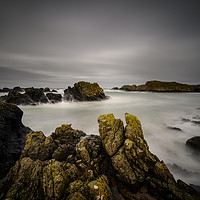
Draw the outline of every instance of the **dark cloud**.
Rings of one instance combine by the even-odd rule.
[[[200,4],[198,0],[176,0],[172,1],[148,0],[139,1],[133,0],[82,1],[78,0],[72,1],[57,1],[45,0],[41,1],[21,0],[20,1],[2,0],[0,8],[0,65],[4,67],[0,76],[0,86],[3,87],[6,83],[11,86],[18,85],[22,83],[27,85],[34,84],[43,86],[50,85],[60,87],[64,87],[67,85],[80,80],[95,81],[101,83],[104,87],[124,84],[141,83],[151,79],[166,80],[170,80],[193,83],[200,83],[199,73],[200,74],[199,64],[200,60],[199,54],[200,48],[200,26],[199,22],[200,16]],[[19,74],[13,78],[12,73]]]

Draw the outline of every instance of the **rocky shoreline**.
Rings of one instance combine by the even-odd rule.
[[[141,85],[123,85],[121,88],[115,87],[111,89],[115,90],[134,91],[140,91],[157,92],[200,92],[200,85],[191,85],[174,82],[168,82],[158,81],[154,80],[156,81],[147,81],[145,84]]]
[[[56,129],[50,136],[46,137],[43,132],[39,131],[35,132],[27,128],[23,133],[24,148],[21,154],[20,158],[10,170],[8,178],[0,190],[0,199],[44,199],[91,200],[95,199],[110,200],[132,200],[181,199],[188,199],[195,200],[200,198],[197,192],[190,186],[180,180],[176,182],[173,176],[168,169],[164,162],[159,160],[156,156],[149,151],[148,145],[144,137],[141,123],[136,117],[126,112],[125,117],[126,124],[125,127],[121,119],[115,119],[113,114],[100,115],[98,119],[100,136],[94,135],[87,135],[81,131],[73,129],[70,124],[64,124]],[[21,123],[21,117],[23,113],[14,104],[1,103],[4,115],[0,124],[3,124],[4,120],[9,119],[8,114],[12,116],[11,121],[20,125],[13,129],[16,133],[24,127]],[[4,123],[11,125],[8,120]],[[6,126],[0,126],[1,128]],[[15,134],[14,132],[9,134]]]
[[[75,83],[73,88],[69,87],[64,92],[64,96],[61,96],[63,95],[55,93],[58,91],[54,90],[50,91],[49,87],[45,88],[25,88],[15,87],[12,89],[6,88],[0,89],[0,92],[8,92],[8,95],[2,96],[0,98],[0,102],[3,101],[3,102],[12,103],[18,105],[35,105],[49,103],[57,103],[63,101],[61,100],[68,101],[98,101],[108,99],[109,97],[105,95],[105,94],[102,88],[96,83],[92,83],[81,81],[82,82]]]

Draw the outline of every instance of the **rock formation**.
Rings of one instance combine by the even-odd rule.
[[[52,102],[50,103],[54,103],[62,101],[62,95],[61,94],[47,93],[46,95],[49,100],[50,101]]]
[[[9,91],[8,95],[0,98],[1,100],[6,102],[8,103],[12,103],[18,105],[36,105],[40,103],[47,103],[48,101],[48,100],[44,93],[43,94],[43,90],[34,88],[27,88],[26,90],[25,88],[25,93],[21,94],[21,93],[15,90],[14,89]]]
[[[137,87],[136,85],[123,85],[120,89],[120,90],[131,91],[135,91]]]
[[[101,115],[98,119],[100,136],[91,135],[87,136],[82,132],[71,128],[71,125],[63,125],[57,128],[54,133],[46,138],[42,132],[32,132],[27,135],[27,139],[25,147],[20,159],[10,171],[8,179],[1,190],[1,194],[0,198],[11,199],[43,199],[92,200],[96,199],[107,200],[144,200],[167,199],[176,200],[186,199],[195,200],[200,198],[197,192],[191,187],[179,180],[176,182],[166,165],[150,152],[147,142],[145,141],[140,121],[134,116],[126,113],[126,121],[127,125],[124,128],[123,123],[120,119],[115,119],[114,114]]]
[[[72,88],[69,86],[64,92],[64,100],[71,101],[97,101],[105,99],[109,98],[104,94],[104,93],[103,89],[96,83],[91,83],[82,81],[77,83],[76,82]]]
[[[125,85],[120,88],[120,90],[131,91],[145,91],[162,92],[200,92],[200,85],[191,85],[174,82],[170,82],[154,81],[147,81],[144,85],[140,85],[136,86],[137,85]]]
[[[186,146],[187,146],[192,149],[198,152],[200,152],[200,136],[197,136],[193,137],[187,140],[186,142]]]
[[[21,152],[23,149],[25,145],[26,134],[30,132],[31,130],[27,127],[24,126],[21,121],[23,113],[21,109],[14,105],[3,102],[0,102],[0,179],[2,179],[8,172],[11,166],[13,166],[18,159],[20,158]]]

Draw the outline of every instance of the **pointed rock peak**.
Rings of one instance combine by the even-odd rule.
[[[144,138],[142,128],[141,122],[139,121],[137,117],[131,114],[127,113],[125,113],[125,119],[127,124],[126,129],[126,137],[132,140],[133,140],[136,135],[142,138],[143,140]]]
[[[112,114],[103,114],[105,115],[100,115],[99,119],[98,117],[99,129],[100,137],[102,141],[103,145],[109,156],[113,156],[117,151],[124,141],[124,129],[122,120],[118,119],[115,119],[114,115]]]

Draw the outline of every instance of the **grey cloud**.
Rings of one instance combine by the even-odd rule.
[[[0,9],[0,65],[4,67],[4,79],[1,79],[0,85],[4,86],[6,79],[8,83],[10,78],[9,74],[10,70],[16,70],[27,74],[27,79],[24,84],[30,84],[29,80],[34,84],[42,84],[46,81],[51,81],[47,84],[54,84],[61,87],[79,80],[96,81],[100,83],[104,86],[112,87],[113,85],[122,84],[142,83],[149,79],[170,80],[199,83],[200,81],[198,74],[200,74],[199,66],[200,30],[199,21],[200,15],[199,11],[200,7],[200,3],[196,0],[188,1],[182,0],[168,1],[148,0],[140,1],[129,0],[91,1],[86,0],[84,1],[32,1],[28,0],[14,1],[7,0],[2,2]],[[12,82],[13,86],[21,81],[19,73]],[[35,73],[38,80],[34,82]],[[5,76],[5,72],[8,67],[8,72]]]

